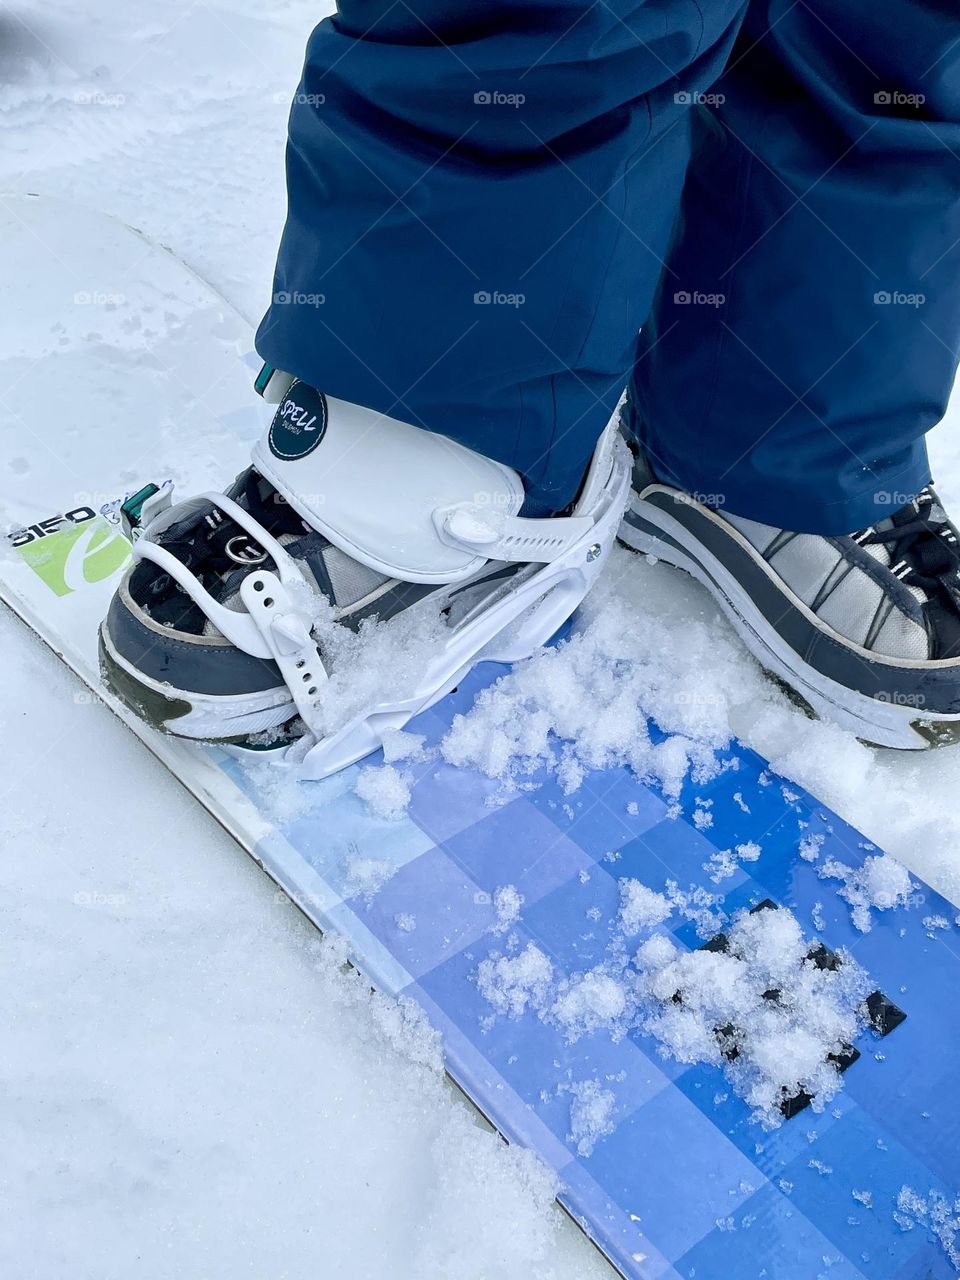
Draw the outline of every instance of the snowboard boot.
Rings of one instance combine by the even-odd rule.
[[[932,486],[877,524],[842,537],[792,532],[726,513],[657,478],[651,465],[631,440],[635,456],[633,491],[618,537],[629,547],[686,570],[708,588],[758,662],[792,689],[816,713],[833,720],[870,744],[917,750],[960,740],[960,558],[957,529],[950,523]]]
[[[304,777],[325,777],[379,747],[385,731],[397,729],[454,687],[479,660],[518,661],[551,638],[578,606],[610,551],[629,491],[630,457],[614,421],[600,438],[577,500],[564,515],[537,519],[520,516],[525,494],[519,473],[448,439],[330,396],[268,368],[257,382],[280,405],[249,466],[223,494],[209,493],[173,505],[169,490],[137,495],[125,505],[135,560],[116,593],[100,632],[101,667],[108,686],[134,711],[164,733],[266,751],[300,765]],[[421,654],[386,651],[387,681],[365,672],[358,683],[374,690],[372,703],[348,709],[344,723],[333,723],[331,675],[345,629],[364,635],[378,621],[393,627],[400,617],[424,620],[432,639]],[[344,709],[342,665],[336,709]]]

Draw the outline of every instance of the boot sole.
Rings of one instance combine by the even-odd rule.
[[[186,740],[225,744],[244,744],[250,737],[278,729],[297,714],[286,687],[258,693],[232,696],[203,695],[159,682],[137,670],[115,649],[105,626],[101,626],[98,641],[98,654],[101,677],[106,688],[140,718],[159,732]]]

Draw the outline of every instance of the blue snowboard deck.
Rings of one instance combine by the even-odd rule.
[[[873,913],[873,928],[864,935],[852,926],[849,907],[797,852],[802,836],[823,836],[821,856],[856,866],[877,849],[803,790],[767,772],[758,755],[735,743],[712,783],[687,783],[675,817],[663,796],[624,769],[591,773],[574,796],[564,796],[552,776],[499,808],[489,804],[498,784],[469,771],[432,761],[416,766],[409,816],[399,822],[376,821],[353,793],[358,766],[309,789],[308,807],[257,845],[257,855],[320,924],[346,937],[356,964],[382,991],[413,997],[443,1036],[448,1071],[506,1138],[534,1149],[559,1176],[561,1202],[624,1276],[650,1280],[816,1280],[944,1280],[955,1273],[942,1247],[920,1226],[908,1231],[895,1220],[898,1193],[905,1184],[925,1198],[934,1190],[953,1199],[960,1191],[960,1058],[956,1013],[960,960],[955,909],[924,885],[922,906]],[[492,895],[499,886],[514,885],[525,901],[515,934],[521,948],[533,941],[563,975],[582,972],[602,960],[619,907],[618,880],[632,876],[659,892],[671,881],[721,894],[726,914],[768,900],[793,910],[809,938],[816,903],[820,939],[829,949],[848,948],[879,988],[907,1013],[906,1020],[882,1040],[869,1029],[858,1038],[859,1059],[845,1072],[843,1089],[821,1115],[807,1108],[771,1132],[757,1124],[717,1067],[664,1060],[650,1036],[631,1032],[616,1044],[605,1029],[570,1042],[534,1014],[494,1019],[475,982],[478,964],[501,946]],[[570,1085],[593,1078],[615,1095],[614,1129],[583,1157],[570,1137]],[[489,664],[409,727],[435,745],[452,722],[502,670]],[[762,845],[762,856],[716,886],[703,868],[711,854],[752,840]],[[373,897],[352,892],[346,864],[355,857],[386,861],[398,869]],[[703,945],[692,924],[673,917],[661,927],[683,949]],[[256,804],[257,786],[238,763],[223,756],[221,765]],[[711,800],[712,827],[697,829],[691,814]],[[951,927],[933,930],[922,921],[942,914]]]

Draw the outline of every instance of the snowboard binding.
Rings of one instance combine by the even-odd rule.
[[[328,396],[267,367],[257,388],[279,406],[248,467],[224,494],[208,493],[174,504],[171,490],[148,486],[123,505],[135,561],[118,588],[100,632],[100,663],[106,683],[129,707],[164,733],[264,754],[297,767],[305,778],[324,778],[377,749],[387,731],[397,729],[449,692],[479,661],[517,662],[549,640],[576,609],[604,564],[629,493],[629,455],[613,421],[599,440],[579,496],[567,515],[536,519],[519,515],[526,494],[518,473],[444,437]],[[429,641],[412,673],[408,661],[396,686],[357,707],[341,697],[350,664],[336,672],[338,698],[331,680],[343,627],[357,635],[402,617],[407,626],[420,619]]]

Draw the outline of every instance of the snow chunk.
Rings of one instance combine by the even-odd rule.
[[[491,927],[490,931],[497,934],[505,933],[518,922],[524,898],[513,885],[506,885],[497,888],[494,892],[493,901],[496,917],[495,923]]]
[[[762,851],[761,845],[751,841],[736,846],[735,850],[716,850],[703,865],[704,870],[710,871],[710,878],[713,883],[719,884],[721,880],[728,878],[736,872],[741,862],[754,862],[760,858]]]
[[[390,821],[399,821],[406,814],[411,798],[411,791],[408,779],[390,764],[382,766],[367,766],[360,771],[355,788],[356,795],[367,804],[373,814]]]
[[[550,1011],[550,1015],[565,1031],[571,1040],[602,1027],[613,1029],[627,1010],[627,993],[623,984],[614,977],[598,968],[583,975],[576,975],[563,985]]]
[[[670,938],[658,933],[641,945],[636,956],[635,963],[638,968],[650,972],[661,969],[673,961],[677,955],[677,948]]]
[[[569,1041],[605,1030],[615,1041],[633,1028],[654,1036],[663,1055],[688,1064],[709,1063],[721,1067],[735,1093],[749,1104],[756,1120],[770,1129],[783,1122],[782,1104],[805,1093],[814,1111],[822,1111],[843,1085],[834,1060],[848,1049],[866,1023],[865,997],[873,987],[867,975],[844,951],[836,968],[818,967],[797,918],[785,908],[742,911],[726,929],[722,945],[683,952],[671,937],[657,932],[643,941],[631,958],[623,944],[624,934],[614,934],[600,963],[585,973],[556,978],[550,961],[532,942],[517,956],[492,955],[480,964],[477,985],[496,1013],[518,1017],[530,1009],[544,1022],[561,1028]],[[667,896],[655,893],[637,881],[621,881],[621,920],[626,935],[661,922],[674,910],[704,911],[670,883]]]
[[[455,766],[470,766],[516,790],[521,778],[543,767],[555,775],[567,794],[578,789],[587,770],[628,766],[643,780],[657,782],[668,796],[676,798],[685,779],[706,780],[718,771],[715,751],[729,742],[729,730],[709,700],[678,700],[664,652],[677,643],[677,636],[650,618],[641,627],[621,602],[611,600],[565,643],[544,649],[481,692],[471,710],[455,718],[440,747],[443,758]],[[648,714],[671,736],[654,744],[648,730]],[[658,631],[655,644],[649,632]]]
[[[726,917],[719,907],[722,898],[711,894],[702,887],[693,885],[686,891],[681,890],[675,881],[668,881],[666,885],[667,896],[672,906],[686,919],[693,923],[699,936],[705,939],[712,937],[721,929],[726,921]]]
[[[631,936],[644,929],[653,927],[667,919],[672,912],[671,903],[661,894],[651,889],[636,879],[623,878],[619,882],[620,898],[621,902],[618,920],[619,926],[626,935]]]
[[[477,980],[479,991],[498,1013],[520,1018],[528,1007],[539,1008],[544,1004],[553,980],[553,966],[547,956],[533,943],[528,943],[525,949],[516,957],[492,956],[479,963]]]
[[[378,704],[395,700],[399,690],[415,690],[436,653],[447,641],[447,629],[437,606],[424,602],[383,622],[375,617],[364,619],[356,631],[338,622],[328,601],[315,591],[302,607],[313,619],[313,633],[318,641],[328,673],[320,706],[322,718],[321,730],[327,734],[334,733],[355,716],[375,708]],[[410,745],[400,738],[399,749],[403,751]]]
[[[570,1129],[569,1140],[574,1141],[579,1155],[586,1157],[591,1155],[597,1140],[613,1132],[614,1127],[613,1118],[616,1098],[611,1091],[604,1089],[595,1079],[565,1086],[573,1096],[570,1111]]]
[[[813,862],[817,860],[825,840],[824,834],[807,834],[800,841],[798,850],[800,858],[808,862]]]
[[[858,869],[831,858],[820,867],[819,874],[821,878],[840,879],[844,885],[836,892],[851,906],[851,915],[854,926],[864,934],[872,928],[871,908],[885,911],[907,903],[913,888],[909,875],[904,866],[889,854],[869,856]]]
[[[960,1273],[960,1196],[952,1202],[945,1195],[932,1188],[925,1199],[906,1184],[899,1191],[897,1202],[899,1212],[894,1217],[903,1230],[911,1230],[917,1222],[932,1232],[955,1270]]]
[[[866,974],[846,954],[837,970],[819,969],[807,959],[809,946],[794,915],[782,908],[741,914],[726,933],[727,949],[678,953],[668,939],[651,939],[637,952],[638,992],[647,1002],[640,1025],[658,1040],[662,1053],[685,1063],[709,1062],[722,1067],[735,1092],[753,1108],[756,1120],[771,1128],[782,1122],[781,1103],[803,1091],[811,1096],[813,1108],[820,1111],[842,1086],[842,1078],[828,1058],[850,1044],[865,1022],[861,1004],[870,987]]]
[[[402,761],[416,761],[424,759],[428,754],[425,747],[426,735],[414,734],[402,729],[388,729],[382,735],[383,761],[388,764],[392,764]]]
[[[345,863],[347,875],[346,886],[346,897],[362,895],[369,901],[378,893],[397,871],[398,867],[388,861],[354,855],[347,858]]]
[[[936,931],[949,929],[950,924],[946,917],[940,914],[923,916],[922,922],[923,926],[929,932],[930,936],[934,936]]]

